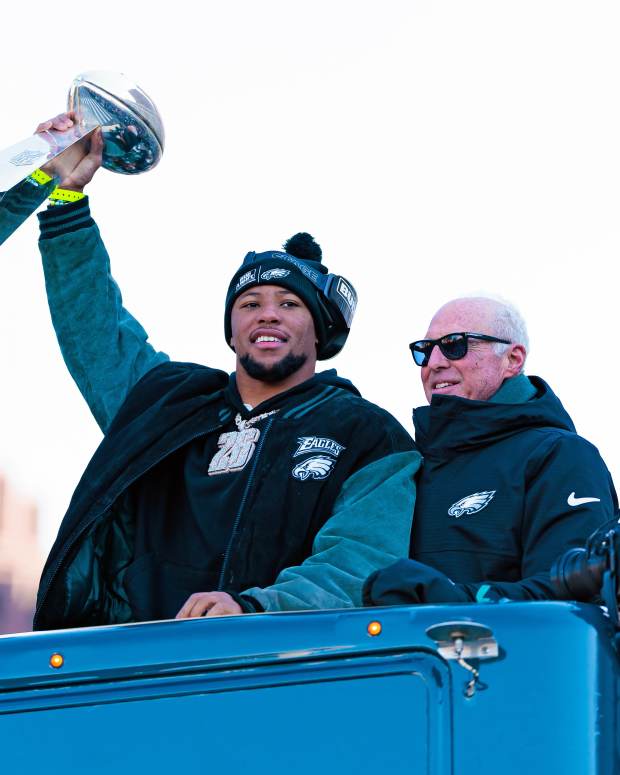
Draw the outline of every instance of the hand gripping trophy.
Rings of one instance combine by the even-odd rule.
[[[164,130],[162,120],[154,103],[143,90],[123,74],[104,71],[90,71],[78,75],[71,85],[68,96],[67,112],[74,116],[73,126],[65,131],[44,130],[0,152],[0,245],[30,212],[22,210],[16,217],[11,217],[11,191],[24,185],[24,181],[62,177],[63,170],[72,168],[84,154],[94,131],[100,127],[103,144],[103,165],[106,169],[123,174],[137,174],[150,170],[160,161],[164,146]],[[41,203],[34,199],[31,211]]]

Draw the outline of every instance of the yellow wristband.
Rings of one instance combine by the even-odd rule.
[[[52,178],[40,169],[38,169],[31,173],[29,177],[39,185],[45,185],[50,182]]]
[[[85,193],[60,188],[56,186],[48,198],[53,202],[64,202],[69,203],[78,201],[85,197]]]

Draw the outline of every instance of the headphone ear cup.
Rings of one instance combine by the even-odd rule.
[[[331,358],[338,354],[343,349],[349,334],[349,330],[333,330],[321,347],[317,348],[317,360],[326,360]]]
[[[317,360],[326,360],[332,358],[340,352],[344,346],[348,337],[350,331],[339,309],[331,299],[317,291],[317,297],[318,303],[321,313],[324,330],[323,343],[317,347]]]
[[[349,330],[341,316],[340,312],[329,298],[324,296],[317,290],[317,297],[318,303],[321,313],[324,331],[323,342],[318,344],[317,351],[317,360],[326,360],[331,358],[338,354],[343,348],[349,334]]]

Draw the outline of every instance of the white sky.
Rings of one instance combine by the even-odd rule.
[[[528,320],[532,348],[528,371],[543,376],[558,393],[582,433],[599,447],[613,473],[620,477],[620,447],[615,419],[615,390],[618,380],[615,262],[620,251],[620,6],[617,2],[413,0],[246,0],[158,5],[141,1],[57,5],[31,0],[25,8],[13,3],[3,6],[0,148],[27,137],[39,121],[64,109],[66,91],[76,73],[93,69],[119,70],[131,76],[156,100],[166,126],[166,150],[160,166],[149,174],[132,178],[101,172],[90,188],[91,206],[106,241],[127,306],[145,326],[155,346],[177,358],[233,369],[233,357],[223,341],[222,311],[226,284],[248,250],[274,249],[296,230],[310,231],[322,245],[327,266],[353,280],[361,300],[345,353],[327,364],[354,381],[366,397],[387,407],[411,430],[410,410],[425,400],[406,344],[423,335],[433,311],[450,297],[475,292],[497,293],[515,302]],[[41,505],[43,550],[49,547],[72,492],[101,435],[62,364],[49,319],[36,244],[38,228],[34,217],[0,248],[0,469]]]

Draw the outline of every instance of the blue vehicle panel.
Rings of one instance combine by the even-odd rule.
[[[341,611],[272,614],[128,625],[0,637],[0,735],[5,766],[29,773],[131,773],[146,767],[152,773],[178,771],[311,775],[341,775],[368,771],[438,775],[549,775],[610,775],[619,771],[617,726],[618,666],[613,629],[597,606],[543,602],[448,606],[427,606]],[[497,646],[496,655],[483,644],[477,657],[449,655],[432,633],[446,623],[466,631],[484,624]],[[472,691],[472,668],[480,672]]]

